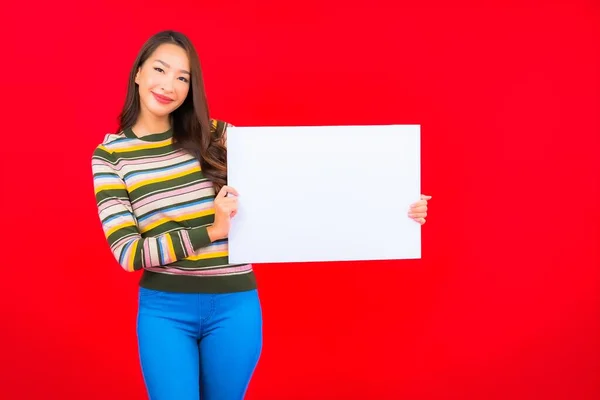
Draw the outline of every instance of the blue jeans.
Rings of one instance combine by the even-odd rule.
[[[202,294],[172,293],[140,288],[137,329],[139,352],[142,372],[150,400],[239,400],[243,399],[262,351],[262,313],[257,290],[223,294]]]

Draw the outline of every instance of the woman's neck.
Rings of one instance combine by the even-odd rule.
[[[165,132],[171,128],[171,122],[169,116],[161,118],[145,115],[142,114],[132,128],[132,129],[138,137],[159,133]]]

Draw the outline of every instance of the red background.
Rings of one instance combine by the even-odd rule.
[[[135,327],[137,274],[127,274],[116,265],[102,235],[93,198],[90,155],[105,133],[113,128],[124,97],[128,71],[143,40],[160,29],[174,28],[188,33],[201,54],[213,116],[240,125],[422,123],[422,192],[432,195],[429,220],[423,229],[423,259],[417,261],[281,265],[256,265],[265,318],[265,348],[247,399],[600,399],[600,236],[598,147],[600,131],[600,7],[597,1],[479,2],[285,1],[210,2],[102,1],[34,3],[11,1],[3,11],[0,83],[2,87],[2,268],[0,299],[3,303],[1,398],[6,399],[145,399],[137,357]],[[381,196],[385,189],[358,183],[370,195]],[[357,219],[369,230],[369,213]],[[394,208],[393,199],[382,198],[382,206]]]

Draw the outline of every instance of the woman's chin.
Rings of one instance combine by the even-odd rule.
[[[151,106],[153,107],[148,107],[148,111],[156,118],[165,118],[169,116],[174,110],[174,108],[172,107],[156,106]]]

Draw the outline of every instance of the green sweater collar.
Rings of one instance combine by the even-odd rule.
[[[136,139],[149,142],[157,142],[165,140],[172,138],[173,133],[172,128],[166,131],[158,133],[154,133],[150,134],[140,137],[136,136],[136,135],[130,127],[124,130],[125,136],[129,138]]]

